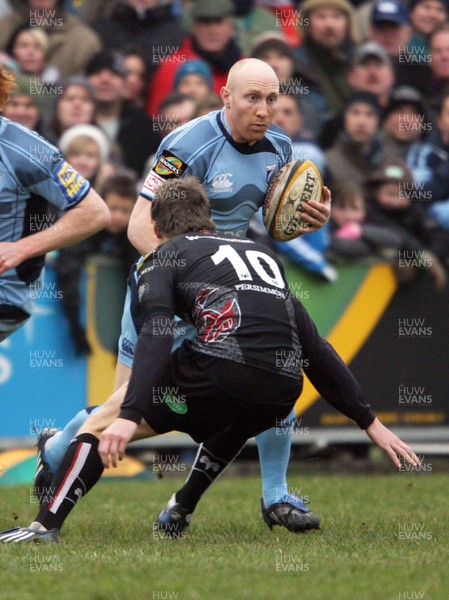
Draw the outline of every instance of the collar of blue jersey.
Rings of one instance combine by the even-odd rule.
[[[255,154],[261,152],[276,152],[274,147],[270,140],[266,136],[261,140],[252,145],[236,142],[232,137],[232,129],[225,115],[225,111],[224,107],[221,111],[217,112],[217,122],[222,132],[225,136],[227,140],[236,150],[242,154]]]
[[[223,127],[221,129],[225,128],[230,137],[231,135],[232,137],[232,130],[230,125],[226,117],[225,113],[225,109],[223,108],[218,114],[219,123],[221,123]]]

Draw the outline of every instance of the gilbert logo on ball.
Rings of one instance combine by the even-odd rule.
[[[279,241],[289,241],[301,235],[297,228],[307,227],[307,222],[302,220],[302,203],[311,200],[322,202],[323,185],[321,175],[315,164],[311,161],[294,160],[283,166],[274,177],[265,197],[263,208],[263,218],[266,229],[272,238]]]

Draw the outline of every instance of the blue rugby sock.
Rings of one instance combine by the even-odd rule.
[[[74,418],[66,424],[63,430],[57,433],[45,443],[43,454],[45,459],[53,475],[55,473],[71,442],[79,429],[87,419],[90,414],[100,408],[102,406],[91,406],[78,412]]]
[[[272,428],[260,434],[255,438],[258,446],[259,458],[261,471],[264,502],[266,506],[279,501],[283,495],[288,493],[286,477],[291,447],[291,437],[295,413],[293,408],[291,413],[283,420],[279,427]]]

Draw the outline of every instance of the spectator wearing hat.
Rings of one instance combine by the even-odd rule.
[[[401,0],[377,0],[372,6],[369,30],[368,31],[368,40],[376,42],[383,46],[392,59],[395,66],[398,62],[398,59],[402,48],[406,47],[411,35],[407,5]]]
[[[335,142],[325,153],[332,186],[344,181],[351,180],[363,186],[372,171],[380,163],[382,151],[380,133],[380,117],[381,109],[375,95],[368,92],[359,92],[351,97],[343,113],[343,130],[339,133]]]
[[[264,36],[267,32],[270,34],[274,33],[291,46],[296,47],[300,42],[299,36],[295,26],[295,10],[291,3],[279,0],[232,0],[233,6],[233,17],[235,28],[235,41],[244,56],[249,56],[252,48],[259,38]],[[195,5],[199,0],[191,0],[189,9],[183,12],[182,24],[186,30],[191,31],[192,25],[192,11],[196,12]]]
[[[80,21],[78,17],[68,12],[65,7],[65,0],[46,0],[45,10],[41,10],[43,6],[39,0],[16,0],[15,9],[11,15],[0,20],[0,47],[4,48],[14,31],[21,25],[26,24],[43,29],[49,37],[49,43],[47,59],[48,64],[56,68],[61,78],[81,73],[92,56],[101,49],[101,43],[94,31]]]
[[[251,53],[252,58],[257,58],[269,64],[273,69],[278,77],[281,86],[291,95],[295,95],[301,103],[301,107],[308,125],[308,131],[315,136],[320,132],[322,124],[321,116],[316,107],[323,93],[321,85],[319,81],[310,70],[297,59],[292,48],[283,40],[279,34],[269,33],[262,37],[254,46]]]
[[[142,52],[148,61],[150,78],[161,63],[161,59],[178,49],[182,44],[186,34],[173,13],[172,6],[173,2],[161,2],[157,0],[124,0],[115,4],[110,15],[103,16],[98,20],[93,22],[92,26],[99,36],[105,49],[124,51],[131,44]]]
[[[379,104],[382,109],[386,107],[389,101],[392,88],[395,82],[395,73],[391,59],[385,49],[375,42],[366,42],[357,48],[353,56],[352,64],[348,73],[348,81],[354,93],[361,92],[369,92],[375,95]],[[343,110],[337,116],[326,122],[319,137],[320,146],[324,149],[329,148],[334,142],[338,134],[342,129],[343,125]]]
[[[369,40],[371,34],[370,30],[373,23],[373,18],[382,24],[389,23],[395,25],[405,24],[409,22],[408,11],[409,0],[404,0],[400,2],[398,7],[396,0],[394,0],[391,6],[388,5],[389,0],[384,0],[388,4],[381,7],[380,14],[373,15],[374,8],[379,5],[382,0],[366,0],[357,7],[355,14],[355,19],[357,31],[360,40],[365,41]],[[388,37],[387,33],[384,34]]]
[[[427,111],[421,95],[416,89],[405,86],[401,86],[393,90],[389,104],[385,110],[382,128],[383,132],[383,155],[385,160],[402,159],[408,166],[412,173],[415,182],[420,183],[428,179],[429,174],[428,164],[434,151],[433,145],[425,141],[432,129],[432,125],[429,121]]]
[[[318,93],[314,94],[314,102],[323,122],[337,114],[344,106],[351,94],[351,90],[347,80],[347,73],[349,69],[356,42],[356,36],[353,18],[353,6],[346,0],[305,0],[301,6],[301,13],[303,25],[300,32],[303,42],[295,51],[297,58],[312,71],[320,83],[321,89]]]
[[[409,260],[409,265],[430,270],[435,282],[436,287],[441,288],[447,283],[447,273],[444,266],[449,256],[449,233],[443,230],[426,212],[421,203],[413,201],[414,184],[412,174],[403,161],[397,160],[383,162],[368,178],[368,192],[369,196],[367,222],[381,226],[401,237],[400,249]],[[399,275],[404,274],[401,270],[404,265],[399,262]]]
[[[119,54],[109,51],[104,51],[94,55],[86,67],[86,75],[94,91],[96,109],[94,120],[95,124],[102,128],[112,142],[119,147],[121,161],[138,176],[142,175],[146,159],[156,151],[159,142],[157,134],[154,130],[153,122],[141,108],[128,104],[124,99],[126,74],[123,59]]]
[[[387,107],[390,97],[391,91],[395,83],[395,73],[391,59],[385,49],[379,44],[375,42],[368,42],[363,44],[356,50],[351,67],[348,73],[348,81],[355,92],[362,91],[370,92],[375,95],[380,106],[383,108]]]
[[[99,190],[107,177],[111,174],[114,169],[109,161],[111,153],[111,144],[107,137],[99,127],[89,124],[78,124],[67,129],[61,137],[58,143],[59,148],[66,159],[83,177],[89,181],[94,189]]]
[[[42,134],[43,126],[43,122],[44,102],[45,98],[34,85],[31,78],[25,75],[18,74],[15,80],[16,86],[10,93],[8,102],[4,106],[1,115],[29,129]]]
[[[198,101],[206,97],[212,90],[212,73],[210,67],[205,61],[197,59],[192,59],[182,64],[176,71],[174,79],[174,91],[187,95]]]
[[[177,50],[165,56],[160,57],[160,66],[157,70],[150,84],[149,93],[147,101],[147,110],[150,115],[158,114],[159,106],[164,97],[168,95],[173,88],[175,74],[180,65],[188,60],[195,59],[201,59],[207,62],[212,71],[213,91],[218,94],[222,87],[226,85],[227,74],[232,65],[242,57],[242,52],[234,40],[235,31],[234,6],[232,0],[196,0],[192,3],[191,16],[192,20],[191,33]]]

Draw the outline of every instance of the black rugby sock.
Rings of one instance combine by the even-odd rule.
[[[90,490],[100,478],[104,469],[98,450],[99,441],[93,434],[79,434],[69,446],[60,464],[52,481],[49,502],[43,506],[35,520],[47,529],[56,528],[60,529],[68,515],[80,498]]]
[[[247,438],[240,435],[233,435],[232,429],[226,429],[201,444],[188,478],[182,488],[176,494],[176,501],[189,511],[193,512],[201,497],[239,453],[245,444]]]

